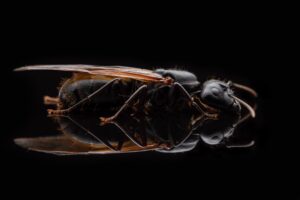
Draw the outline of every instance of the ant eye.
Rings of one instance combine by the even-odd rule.
[[[212,145],[216,145],[221,143],[224,137],[224,135],[220,132],[204,132],[200,134],[201,139],[207,144]]]
[[[212,140],[220,140],[220,137],[216,135],[212,137]]]
[[[220,91],[219,88],[214,87],[211,89],[211,93],[215,96],[219,96],[220,95]]]
[[[228,89],[228,85],[222,85],[224,84],[220,85],[220,86],[224,91]]]

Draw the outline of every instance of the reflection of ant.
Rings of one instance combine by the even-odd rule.
[[[108,124],[99,125],[98,116],[73,115],[53,117],[59,125],[59,129],[63,134],[56,136],[29,138],[21,138],[15,139],[16,144],[31,150],[60,155],[100,154],[105,154],[128,153],[150,151],[155,151],[163,153],[175,153],[192,151],[201,140],[208,145],[213,146],[224,144],[224,146],[229,148],[238,147],[248,147],[253,145],[254,141],[247,144],[230,144],[230,139],[236,127],[250,117],[250,113],[241,119],[238,115],[227,115],[216,120],[208,118],[204,115],[195,119],[193,113],[186,113],[178,115],[169,115],[165,113],[153,116],[146,115],[132,116],[120,115],[118,119]],[[114,126],[109,125],[114,124]]]

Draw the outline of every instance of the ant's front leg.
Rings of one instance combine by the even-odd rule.
[[[202,109],[200,106],[195,100],[186,90],[180,83],[176,82],[174,84],[174,89],[178,90],[180,92],[189,99],[190,102],[192,107],[196,109],[198,111],[203,115],[207,117],[207,118],[214,119],[218,119],[218,114],[215,114],[209,113]]]

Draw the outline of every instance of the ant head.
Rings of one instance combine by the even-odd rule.
[[[233,97],[233,92],[230,87],[229,84],[218,80],[209,80],[204,83],[203,86],[200,96],[204,103],[208,104],[210,106],[215,108],[219,110],[228,111],[239,112],[241,108],[239,103]]]
[[[245,90],[255,96],[256,96],[256,92],[250,88],[246,86],[241,85],[230,82],[225,82],[217,80],[207,80],[203,85],[200,95],[201,100],[206,104],[218,110],[233,113],[240,113],[241,109],[241,105],[248,109],[252,117],[255,117],[255,114],[254,109],[245,102],[234,95],[234,91],[233,93],[232,88],[233,87],[240,89]]]

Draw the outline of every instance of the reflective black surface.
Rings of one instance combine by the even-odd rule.
[[[0,93],[1,97],[0,163],[1,197],[5,199],[65,199],[191,199],[238,199],[295,199],[295,193],[299,198],[299,94],[298,24],[297,6],[263,2],[244,5],[226,2],[227,7],[214,2],[214,6],[204,6],[198,2],[161,2],[114,2],[108,7],[109,1],[94,4],[74,1],[64,5],[62,1],[57,4],[41,2],[32,4],[28,1],[22,2],[7,2],[3,6],[1,25]],[[250,148],[233,148],[213,147],[203,144],[185,153],[173,154],[154,152],[106,155],[59,156],[25,150],[14,143],[14,138],[60,134],[57,123],[48,118],[41,97],[46,94],[53,96],[57,94],[56,86],[61,80],[62,74],[37,72],[21,74],[12,73],[13,69],[24,65],[41,64],[78,64],[119,65],[142,67],[178,67],[192,71],[203,81],[213,77],[220,77],[251,86],[258,92],[257,106],[257,118],[239,126],[234,132],[240,137],[231,139],[240,141],[243,137],[254,137],[255,146]],[[247,141],[252,138],[243,138]]]
[[[187,184],[185,190],[189,186],[225,184],[227,181],[245,183],[250,180],[263,183],[264,180],[268,182],[281,174],[274,176],[273,171],[276,162],[281,160],[282,156],[277,148],[282,135],[275,123],[277,118],[274,109],[278,105],[276,100],[278,87],[274,87],[274,81],[279,80],[270,74],[268,70],[260,70],[266,65],[248,57],[227,57],[217,54],[217,58],[213,56],[206,56],[195,54],[188,56],[173,54],[152,56],[132,55],[125,56],[117,55],[106,56],[96,49],[58,49],[54,51],[41,53],[37,51],[32,51],[25,54],[19,53],[12,55],[6,73],[11,82],[2,84],[9,86],[4,88],[7,98],[3,99],[7,107],[4,122],[5,128],[1,133],[1,149],[4,159],[3,166],[5,170],[10,172],[16,181],[16,176],[37,179],[43,176],[50,178],[65,177],[70,180],[75,180],[74,175],[83,179],[91,177],[113,182],[120,179],[144,181],[151,177],[161,183],[174,185],[178,179],[180,185],[183,180]],[[81,63],[111,65],[118,64],[130,66],[151,68],[159,66],[165,68],[177,66],[195,73],[201,82],[214,77],[233,81],[254,87],[259,96],[256,101],[257,105],[257,115],[255,119],[248,120],[237,127],[227,143],[222,142],[218,145],[211,145],[212,141],[204,142],[206,137],[195,137],[199,140],[194,147],[183,153],[165,153],[154,151],[125,154],[101,155],[60,156],[25,150],[14,143],[14,138],[22,138],[61,135],[57,122],[48,117],[41,98],[46,94],[54,96],[58,93],[56,87],[62,76],[68,76],[68,74],[52,72],[43,73],[39,72],[17,73],[11,72],[14,68],[31,64],[58,64],[56,63],[75,64]],[[108,125],[106,133],[116,133],[116,135],[103,135],[108,137],[108,141],[116,141],[122,132],[114,125]],[[249,148],[226,148],[226,144],[248,143],[254,140],[255,144]],[[203,129],[212,130],[219,130],[227,125],[221,125],[217,127],[212,123],[207,122]],[[96,116],[91,122],[81,122],[86,119],[77,119],[83,124],[92,122],[95,129],[102,129]],[[171,123],[171,127],[177,127],[166,119],[154,118],[161,124]],[[179,133],[187,134],[190,129],[185,127],[183,131],[176,129]],[[84,137],[79,139],[94,142],[93,137],[89,138]],[[186,126],[190,122],[178,120]],[[133,121],[125,124],[125,126],[136,123]],[[196,185],[189,181],[197,179]],[[132,126],[140,129],[144,127]],[[142,137],[139,143],[143,143]],[[127,118],[126,121],[133,118]],[[81,137],[77,135],[73,137]]]

